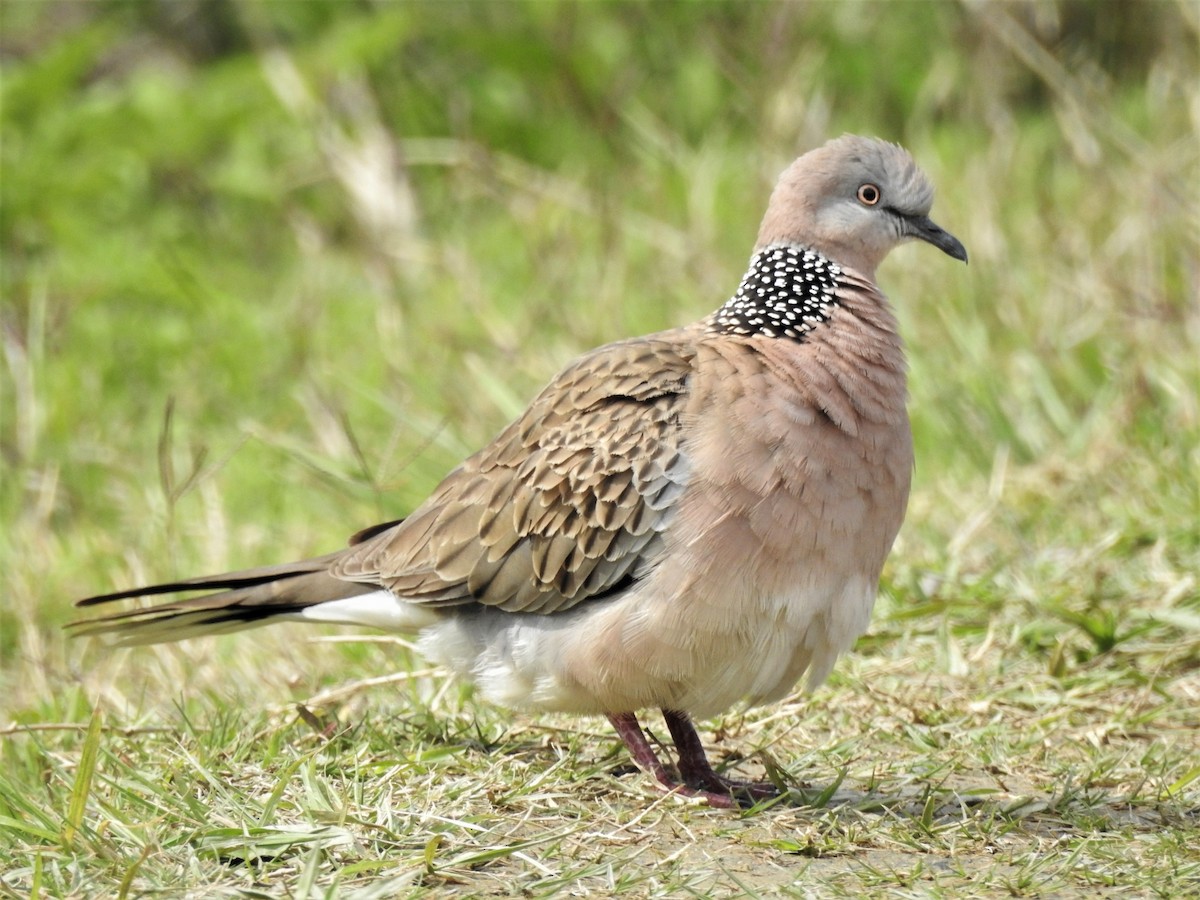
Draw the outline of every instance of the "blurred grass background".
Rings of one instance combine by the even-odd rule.
[[[692,321],[720,304],[737,284],[774,176],[798,153],[847,130],[904,143],[940,187],[933,216],[971,250],[967,269],[917,247],[896,253],[879,275],[900,313],[912,360],[912,411],[919,458],[913,500],[864,656],[903,658],[924,636],[954,651],[920,662],[953,676],[991,652],[996,671],[1040,672],[1060,686],[1088,677],[1154,690],[1178,722],[1200,709],[1200,303],[1200,16],[1194,3],[471,3],[27,1],[0,5],[0,328],[5,366],[0,381],[0,724],[84,723],[97,699],[127,721],[158,722],[181,710],[272,702],[396,667],[395,650],[366,643],[308,646],[296,631],[113,657],[83,657],[60,633],[76,597],[146,581],[289,559],[337,548],[355,529],[411,510],[449,468],[492,436],[558,368],[579,352],[609,340]],[[0,738],[19,792],[45,775],[43,754],[72,752],[80,736],[69,730],[43,747]]]

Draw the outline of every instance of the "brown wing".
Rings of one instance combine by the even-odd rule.
[[[352,581],[378,583],[411,602],[452,605],[476,602],[510,611],[553,613],[624,587],[654,561],[675,499],[684,488],[688,472],[680,447],[680,421],[686,402],[693,352],[674,332],[605,346],[579,359],[551,382],[521,415],[490,444],[451,473],[428,500],[402,522],[349,548],[331,565],[330,574]]]

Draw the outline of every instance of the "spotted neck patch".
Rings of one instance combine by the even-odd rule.
[[[841,269],[827,258],[812,250],[793,245],[770,245],[755,254],[734,296],[710,317],[708,330],[713,333],[783,337],[803,341],[808,333],[829,319],[838,301],[834,291]]]

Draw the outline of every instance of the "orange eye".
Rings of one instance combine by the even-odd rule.
[[[868,206],[875,206],[879,201],[881,196],[879,188],[875,184],[868,183],[860,186],[857,192],[857,197],[860,202]]]

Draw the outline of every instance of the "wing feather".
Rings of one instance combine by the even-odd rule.
[[[410,602],[443,605],[475,603],[511,611],[554,613],[614,590],[654,562],[677,497],[686,486],[688,472],[679,432],[687,402],[693,352],[677,332],[609,345],[583,357],[559,375],[497,439],[453,471],[426,502],[403,521],[347,549],[333,565],[333,574],[351,581],[379,583]]]

